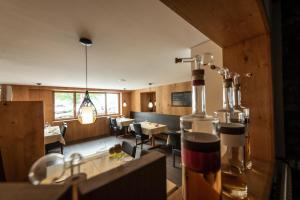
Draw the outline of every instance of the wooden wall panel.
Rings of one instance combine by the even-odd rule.
[[[49,90],[40,89],[36,88],[38,89],[29,89],[29,99],[32,101],[42,101],[44,105],[44,118],[45,122],[49,122],[50,123],[53,121],[54,117],[53,104],[54,106],[53,91]]]
[[[251,39],[230,47],[223,49],[224,61],[224,66],[230,66],[230,70],[243,74],[250,72],[254,74],[252,78],[242,78],[242,104],[250,108],[251,110],[251,123],[252,147],[253,155],[258,158],[273,158],[274,156],[273,113],[272,90],[272,76],[270,50],[270,41],[268,35],[264,35]]]
[[[27,101],[31,100],[29,98],[29,87],[25,86],[13,86],[13,101]]]
[[[128,117],[130,116],[131,106],[131,92],[122,92],[122,99],[121,103],[122,109],[122,115],[126,116],[124,117]],[[126,101],[127,105],[127,107],[123,107],[123,105],[124,99]]]
[[[0,103],[0,125],[1,129],[0,134],[0,148],[3,156],[5,173],[7,181],[26,181],[29,170],[32,164],[39,158],[44,155],[44,138],[43,129],[44,125],[43,116],[43,106],[42,102],[31,102],[7,102],[7,105]]]
[[[65,88],[55,87],[35,86],[31,86],[13,85],[13,101],[42,101],[44,106],[44,122],[48,122],[53,125],[60,125],[63,121],[54,121],[54,100],[53,95],[54,91],[81,91],[77,88]],[[66,144],[86,139],[96,137],[100,137],[109,134],[110,132],[108,125],[107,117],[99,117],[94,124],[90,125],[83,125],[78,122],[77,119],[71,120],[65,120],[68,124],[68,133],[66,137]],[[126,101],[128,106],[126,108],[122,108],[126,116],[130,116],[130,108],[131,104],[130,101],[131,95],[131,91],[126,91],[123,98],[127,100]],[[111,91],[110,89],[106,91]]]
[[[171,93],[174,92],[191,91],[191,82],[182,82],[184,83],[179,83],[161,86],[151,88],[151,91],[156,93],[156,112],[160,114],[179,115],[183,115],[190,114],[191,112],[191,107],[172,107],[171,104]],[[136,90],[131,93],[131,110],[135,112],[141,112],[141,93],[145,92],[149,92],[149,88],[145,88],[145,89]]]
[[[78,141],[88,139],[88,138],[99,137],[110,134],[109,125],[109,121],[107,117],[100,117],[96,119],[95,123],[91,124],[84,125],[80,124],[78,120],[71,120],[65,121],[68,125],[68,126],[66,134],[66,138],[65,138],[67,143],[70,142]],[[51,123],[54,125],[61,125],[63,121],[55,121]]]

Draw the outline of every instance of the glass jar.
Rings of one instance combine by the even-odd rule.
[[[244,156],[245,134],[245,125],[238,123],[220,123],[219,131],[220,133],[221,144],[224,148],[221,150],[225,149],[225,152],[222,158],[221,168],[222,168],[223,193],[234,198],[243,199],[247,197],[247,184],[243,181],[242,177],[245,171],[244,164]]]
[[[208,199],[217,200],[221,199],[221,181],[220,148],[220,141],[217,135],[217,126],[220,120],[206,114],[206,106],[205,83],[204,77],[205,71],[199,67],[208,63],[205,59],[199,60],[199,55],[196,59],[196,63],[195,67],[192,71],[192,114],[180,117],[181,136],[182,162],[183,198],[186,200]]]
[[[222,196],[221,175],[220,152],[220,142],[219,138],[215,135],[207,133],[195,132],[185,132],[182,136],[182,178],[183,200],[196,200],[203,199],[220,200]]]
[[[250,134],[249,130],[250,126],[250,109],[245,107],[241,105],[241,96],[239,79],[235,78],[234,84],[233,97],[234,102],[233,107],[233,112],[231,117],[231,121],[236,123],[240,123],[244,125],[245,127],[245,136],[244,155],[244,168],[247,169],[251,169],[252,167],[251,153]]]

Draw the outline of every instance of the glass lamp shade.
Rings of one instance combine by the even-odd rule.
[[[151,101],[149,101],[148,106],[148,108],[153,108],[153,102]]]
[[[94,123],[96,119],[97,113],[96,109],[89,96],[89,94],[87,90],[83,101],[79,108],[78,115],[78,119],[81,124],[89,124]]]
[[[123,103],[123,107],[127,107],[127,104],[125,100]]]

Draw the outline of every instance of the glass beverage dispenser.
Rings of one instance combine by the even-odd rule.
[[[216,129],[219,122],[218,119],[206,114],[205,83],[204,75],[205,71],[200,68],[211,64],[212,60],[212,54],[204,54],[204,55],[191,58],[176,59],[175,62],[196,62],[192,70],[192,114],[180,117],[182,153],[182,178],[183,198],[187,200],[210,199],[214,200],[221,199],[221,174],[220,151],[220,141],[218,136],[216,135],[217,131]]]
[[[234,109],[231,117],[231,121],[238,123],[241,123],[245,125],[245,132],[244,161],[245,159],[244,165],[245,169],[251,169],[252,167],[251,155],[250,138],[249,130],[250,116],[250,109],[245,107],[241,105],[241,93],[240,89],[241,85],[240,82],[240,77],[239,73],[234,75],[233,83],[234,87],[233,94],[233,107]],[[246,74],[246,77],[251,77],[251,74]]]

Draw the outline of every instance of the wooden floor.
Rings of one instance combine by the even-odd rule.
[[[109,136],[109,137],[102,138],[71,145],[66,146],[64,149],[64,155],[67,157],[71,155],[73,153],[79,153],[83,155],[84,156],[108,149],[112,146],[119,143],[122,143],[122,141],[127,141],[134,145],[135,145],[135,139],[132,137],[128,137],[124,138],[120,137],[117,138],[113,136]],[[155,150],[165,154],[167,159],[166,168],[167,166],[167,178],[178,186],[181,186],[181,168],[174,168],[173,165],[173,161],[171,151],[170,149],[163,148],[157,148],[159,149],[155,149]],[[141,152],[140,145],[139,145],[137,150],[136,157],[139,157]],[[176,157],[176,167],[180,166],[179,162],[180,158]],[[146,144],[147,145],[143,145],[143,149],[147,149],[151,146]],[[161,141],[156,141],[157,144],[162,143],[164,143]]]

